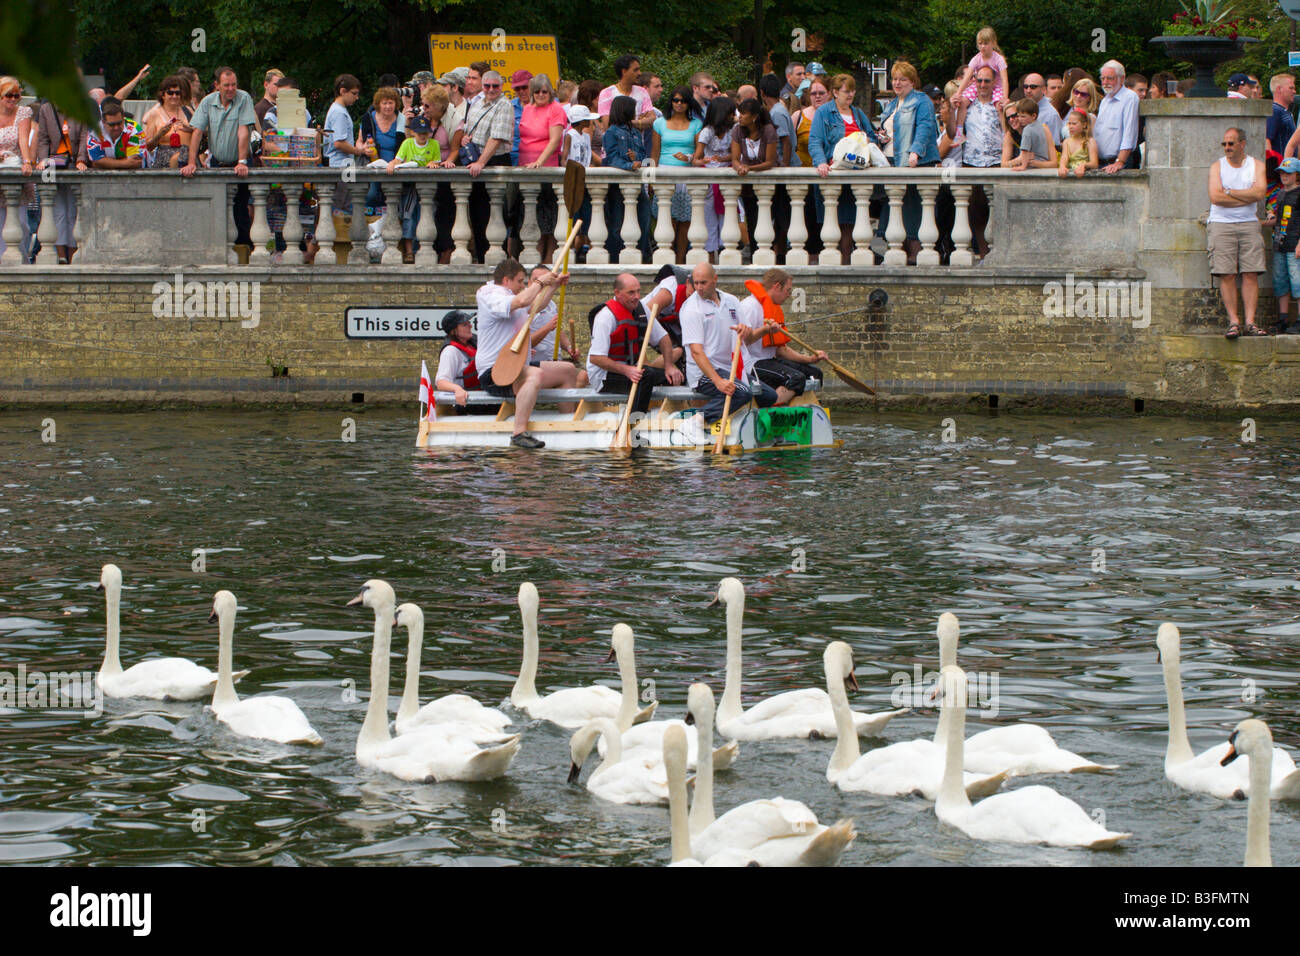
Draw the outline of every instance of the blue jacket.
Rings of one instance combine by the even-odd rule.
[[[523,101],[521,97],[516,96],[513,101],[514,109],[514,132],[512,150],[512,166],[519,166],[520,137],[520,126],[523,108]]]
[[[887,104],[882,114],[882,124],[892,117],[893,123],[890,132],[894,145],[893,166],[906,167],[910,152],[917,152],[919,165],[936,162],[940,160],[937,143],[938,131],[932,103],[927,95],[914,89],[901,102],[896,98]],[[912,143],[904,144],[899,143],[900,115],[908,111],[914,111]]]
[[[631,171],[632,163],[627,156],[627,151],[631,149],[639,162],[644,163],[647,156],[642,132],[629,126],[612,126],[604,133],[603,142],[604,156],[603,165]]]
[[[821,107],[815,112],[809,136],[809,153],[814,167],[826,163],[831,163],[835,146],[845,135],[845,126],[837,106],[833,100]],[[860,108],[852,106],[852,114],[856,123],[872,142],[878,144],[878,139],[867,117]]]

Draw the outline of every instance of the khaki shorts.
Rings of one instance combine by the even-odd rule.
[[[1207,223],[1207,248],[1211,274],[1218,276],[1248,273],[1263,273],[1266,269],[1264,244],[1260,224],[1254,221],[1236,223],[1212,222]]]

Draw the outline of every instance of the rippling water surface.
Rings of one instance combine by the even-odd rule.
[[[802,799],[826,821],[852,815],[861,834],[844,863],[1120,865],[1239,864],[1244,853],[1245,805],[1182,792],[1164,780],[1165,700],[1153,639],[1162,620],[1180,624],[1191,739],[1197,751],[1222,741],[1244,716],[1267,718],[1278,744],[1299,751],[1296,546],[1300,541],[1300,424],[1260,422],[1258,441],[1244,445],[1236,422],[957,416],[957,442],[940,442],[939,414],[836,414],[843,450],[731,458],[613,458],[602,454],[418,453],[410,415],[356,411],[357,442],[340,442],[342,412],[194,412],[56,413],[57,443],[41,443],[40,413],[7,414],[0,431],[0,669],[97,670],[104,648],[104,607],[94,586],[105,561],[123,568],[123,663],[180,654],[216,668],[216,627],[206,622],[214,591],[229,587],[240,599],[234,661],[252,671],[239,690],[291,695],[327,741],[318,751],[233,738],[197,705],[111,700],[98,718],[67,709],[0,708],[0,862],[372,864],[667,863],[667,810],[612,806],[565,782],[568,740],[554,726],[522,723],[524,746],[507,779],[484,785],[415,785],[357,768],[352,751],[368,696],[371,612],[343,607],[367,578],[382,577],[426,611],[423,698],[463,690],[494,704],[507,696],[519,663],[517,585],[534,580],[542,598],[540,689],[618,679],[605,657],[611,624],[625,620],[636,630],[639,677],[653,679],[663,715],[682,716],[687,683],[706,679],[720,695],[724,661],[723,611],[706,607],[723,575],[746,582],[746,698],[824,683],[820,656],[828,639],[853,645],[863,709],[886,709],[902,675],[936,666],[935,618],[950,609],[962,618],[962,666],[999,683],[997,718],[972,717],[969,729],[1027,718],[1048,727],[1064,747],[1123,767],[1113,775],[1040,778],[1135,838],[1111,853],[979,844],[938,823],[926,801],[839,793],[823,777],[832,744],[797,740],[744,743],[738,765],[715,781],[717,810],[763,795]],[[1275,805],[1271,822],[1274,862],[1300,864],[1300,807]],[[920,709],[891,723],[879,744],[931,734],[936,713]],[[193,570],[194,548],[207,548],[206,572]],[[394,709],[403,665],[394,657]]]

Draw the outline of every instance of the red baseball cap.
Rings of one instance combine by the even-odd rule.
[[[523,69],[521,69],[514,72],[511,77],[511,84],[512,88],[518,88],[527,86],[533,77],[532,73]]]

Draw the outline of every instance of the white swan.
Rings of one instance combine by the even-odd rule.
[[[1171,622],[1160,625],[1157,636],[1158,658],[1162,664],[1168,707],[1169,733],[1165,761],[1165,776],[1178,786],[1191,791],[1208,793],[1222,799],[1243,798],[1249,794],[1251,783],[1250,769],[1244,764],[1224,765],[1224,759],[1231,748],[1227,743],[1219,744],[1198,755],[1193,752],[1187,734],[1180,666],[1180,632]],[[1270,793],[1272,799],[1300,799],[1300,776],[1290,755],[1280,748],[1274,747],[1271,768]]]
[[[786,737],[830,738],[836,736],[837,730],[830,699],[824,690],[813,688],[782,693],[765,699],[745,710],[742,703],[742,629],[745,595],[743,586],[737,578],[728,577],[721,581],[716,598],[726,604],[727,653],[724,691],[717,713],[718,729],[723,736],[740,740],[753,740]],[[907,712],[907,708],[901,710],[871,714],[854,711],[852,717],[857,734],[861,736],[877,736],[891,719]]]
[[[1110,848],[1133,834],[1109,831],[1092,819],[1079,805],[1046,786],[1036,785],[994,795],[972,805],[962,784],[967,685],[965,674],[954,664],[940,671],[944,709],[951,709],[944,773],[935,809],[939,820],[962,831],[976,840],[1022,844],[1046,844],[1065,847],[1084,847],[1097,850]]]
[[[483,748],[468,736],[438,733],[433,728],[405,734],[396,738],[390,738],[387,712],[391,639],[394,616],[395,596],[390,586],[382,580],[373,579],[366,582],[361,592],[349,605],[363,604],[375,611],[374,638],[370,670],[371,694],[364,722],[356,744],[356,758],[363,767],[380,770],[402,779],[421,782],[490,780],[503,776],[520,747],[518,735],[504,737],[498,746]]]
[[[165,658],[143,661],[124,671],[119,658],[121,570],[112,563],[103,565],[100,581],[96,589],[105,591],[107,640],[104,659],[98,674],[98,684],[105,696],[117,698],[143,698],[174,701],[203,699],[212,694],[217,685],[217,673],[183,658]],[[242,671],[232,675],[232,680],[237,681],[249,672]]]
[[[688,736],[684,728],[673,723],[664,731],[663,760],[668,782],[670,817],[671,851],[671,866],[759,866],[758,862],[741,850],[724,850],[702,863],[693,857],[688,821],[686,772]]]
[[[975,733],[965,741],[965,770],[977,773],[995,773],[1003,771],[1016,775],[1048,773],[1068,773],[1097,772],[1118,769],[1117,765],[1102,765],[1059,747],[1046,729],[1033,724],[1020,722]],[[959,636],[959,622],[955,615],[946,611],[940,616],[937,631],[940,648],[940,669],[957,663],[957,648]],[[940,731],[936,731],[935,744],[941,744]]]
[[[612,655],[617,659],[621,683],[622,699],[616,723],[622,733],[621,742],[624,759],[634,753],[639,753],[654,761],[662,761],[663,734],[670,725],[680,726],[685,733],[688,725],[682,719],[645,721],[638,724],[633,723],[639,713],[637,706],[637,692],[639,688],[636,672],[634,634],[630,626],[619,622],[612,629]],[[714,770],[724,770],[732,766],[739,753],[739,745],[735,740],[714,749]],[[688,769],[695,769],[697,761],[697,734],[688,733]],[[603,736],[598,744],[601,756],[605,756],[605,744]]]
[[[1270,730],[1262,720],[1249,719],[1239,722],[1228,741],[1228,752],[1221,761],[1226,767],[1244,753],[1249,759],[1250,793],[1247,814],[1247,845],[1244,863],[1248,867],[1272,867],[1269,830],[1271,803],[1259,796],[1269,785],[1273,761],[1273,743]]]
[[[604,759],[588,778],[587,789],[598,797],[614,803],[663,805],[668,802],[668,783],[661,755],[646,757],[643,751],[624,756],[620,742],[620,733],[615,722],[608,718],[597,718],[587,723],[572,736],[570,750],[571,760],[568,783],[577,783],[583,764],[600,736],[606,744]]]
[[[235,691],[231,673],[233,636],[237,606],[236,598],[231,591],[221,590],[216,593],[209,621],[217,618],[219,627],[219,663],[217,683],[210,707],[216,718],[240,736],[274,741],[279,743],[318,746],[324,742],[294,701],[283,696],[258,696],[241,700]]]
[[[482,734],[495,739],[510,723],[510,718],[498,710],[487,707],[466,694],[449,694],[421,706],[419,702],[420,669],[424,620],[422,610],[413,603],[405,603],[397,607],[394,626],[405,626],[409,632],[404,691],[394,724],[396,732],[400,735],[434,726],[462,731],[471,736]]]
[[[818,823],[816,815],[803,803],[782,798],[753,800],[736,807],[715,820],[713,802],[712,736],[714,717],[714,696],[707,684],[695,683],[688,689],[688,709],[697,727],[699,762],[689,823],[693,853],[697,859],[708,860],[727,850],[739,851],[764,866],[833,866],[856,835],[851,819],[842,819],[830,827]]]
[[[851,732],[851,720],[846,684],[857,690],[851,650],[846,642],[829,643],[823,655],[828,690],[839,729],[838,739],[826,771],[827,780],[843,791],[866,792],[886,796],[899,796],[918,792],[930,802],[937,798],[943,775],[946,743],[950,729],[951,710],[941,711],[938,743],[927,738],[895,743],[860,756],[857,736]],[[981,776],[968,772],[964,774],[965,791],[972,800],[998,791],[1007,776],[1007,771],[988,776]]]
[[[531,717],[550,721],[568,729],[575,729],[592,719],[600,717],[618,718],[623,695],[604,685],[562,689],[542,697],[538,695],[535,684],[538,661],[538,643],[537,620],[539,601],[537,589],[530,581],[520,584],[518,599],[521,613],[524,647],[521,669],[510,695],[511,703]],[[658,703],[652,704],[635,715],[634,722],[649,720]]]

